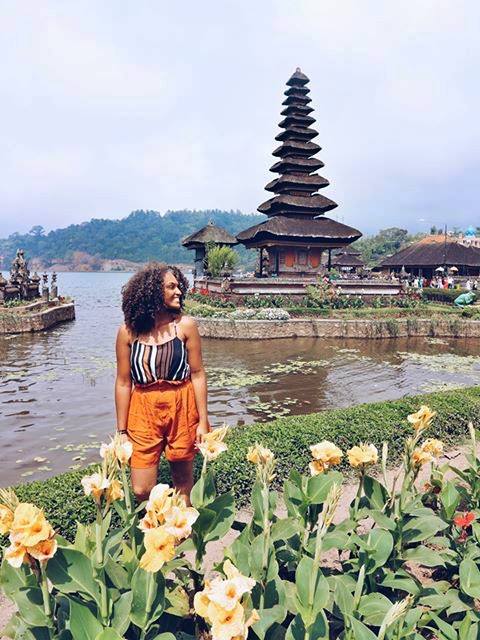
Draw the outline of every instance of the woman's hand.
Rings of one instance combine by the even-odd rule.
[[[120,439],[121,445],[129,440],[127,431],[123,432],[117,431],[118,436]]]
[[[197,425],[196,432],[196,444],[200,443],[203,435],[208,433],[212,430],[211,429],[210,425],[207,423],[200,423]]]

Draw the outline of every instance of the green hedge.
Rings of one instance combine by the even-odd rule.
[[[467,290],[459,289],[447,289],[427,288],[422,289],[422,299],[446,303],[452,303],[460,294],[465,292]]]
[[[391,461],[397,461],[405,438],[410,431],[405,416],[417,410],[420,404],[427,404],[439,413],[428,435],[441,438],[447,445],[456,445],[463,440],[467,433],[467,425],[470,420],[475,424],[480,424],[480,387],[433,393],[391,401],[359,405],[351,408],[326,411],[309,415],[284,417],[269,423],[262,423],[234,428],[228,439],[229,451],[215,462],[219,491],[234,489],[239,507],[247,503],[254,474],[253,465],[246,464],[245,457],[248,446],[258,441],[269,447],[275,452],[278,461],[276,483],[278,487],[293,468],[304,471],[310,459],[309,446],[324,439],[333,441],[344,450],[361,441],[375,443],[379,449],[385,439],[390,443]],[[33,502],[42,507],[55,528],[68,538],[72,538],[75,530],[75,519],[90,523],[94,518],[93,502],[82,494],[80,482],[85,470],[61,474],[46,480],[20,485],[16,490],[21,500]],[[169,481],[168,465],[163,461],[159,471],[159,481]],[[197,458],[197,472],[200,462]]]

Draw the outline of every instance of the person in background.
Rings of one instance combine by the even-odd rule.
[[[207,412],[207,382],[202,360],[201,341],[195,320],[183,313],[184,301],[189,284],[179,268],[152,262],[131,277],[122,290],[122,306],[125,323],[119,328],[116,341],[117,373],[115,385],[115,400],[117,420],[117,430],[132,442],[131,477],[133,490],[139,502],[147,499],[152,488],[156,485],[159,461],[163,452],[169,463],[174,487],[182,494],[188,504],[193,481],[193,462],[196,452],[196,446],[210,429]]]

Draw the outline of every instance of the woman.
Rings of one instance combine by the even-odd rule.
[[[204,434],[210,430],[207,413],[207,382],[202,360],[200,336],[195,321],[182,313],[188,282],[178,268],[157,263],[150,263],[131,278],[122,290],[122,306],[125,322],[119,329],[116,342],[117,372],[115,387],[115,399],[117,419],[117,430],[132,442],[131,475],[133,490],[138,500],[145,500],[156,483],[159,459],[163,451],[169,462],[174,486],[185,498],[188,504],[193,481],[193,463],[196,445]]]

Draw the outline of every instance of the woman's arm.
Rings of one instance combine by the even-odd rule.
[[[207,396],[207,382],[205,370],[203,365],[201,347],[201,340],[195,320],[185,315],[182,319],[181,326],[185,336],[185,340],[187,348],[188,358],[197,409],[199,416],[199,423],[197,429],[197,438],[200,438],[201,434],[208,433],[210,427],[208,419]]]
[[[117,421],[117,430],[124,431],[127,429],[127,421],[132,387],[130,367],[130,339],[128,331],[124,324],[122,325],[117,333],[116,348],[117,370],[115,385],[115,401]]]

